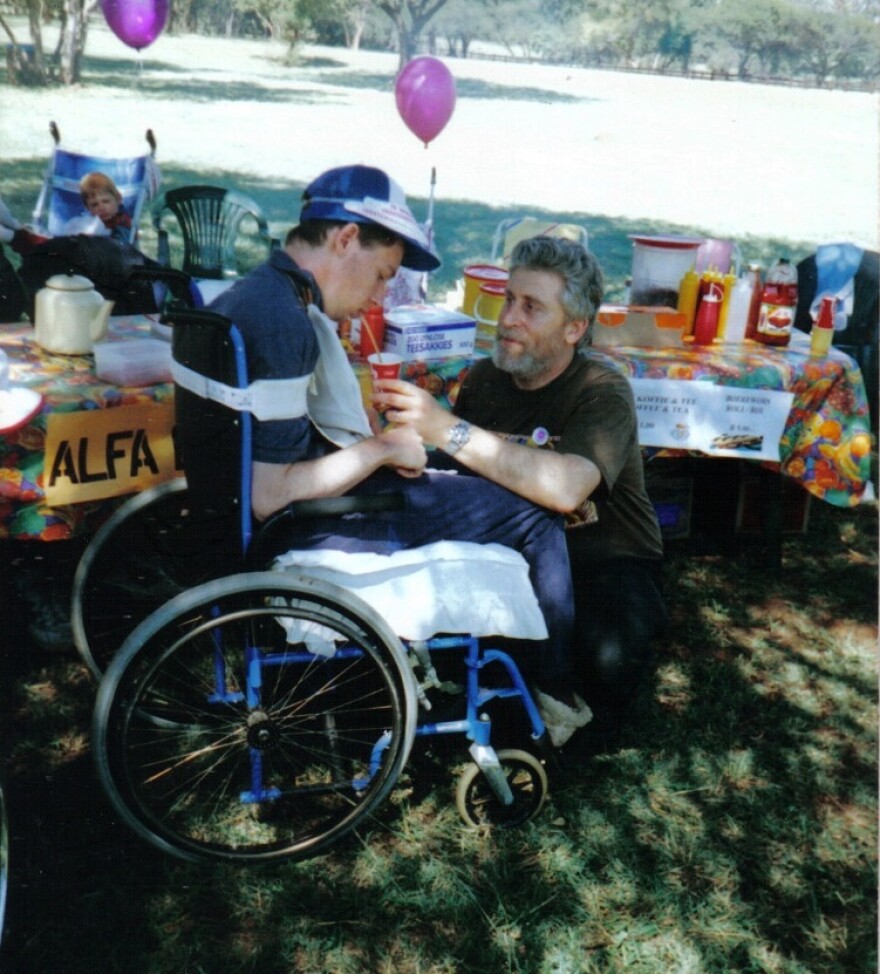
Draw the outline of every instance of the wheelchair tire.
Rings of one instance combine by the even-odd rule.
[[[415,737],[417,703],[414,682],[402,645],[381,617],[356,596],[330,583],[282,572],[252,572],[208,582],[173,599],[135,628],[110,665],[100,685],[94,715],[92,740],[99,777],[118,814],[136,833],[163,851],[192,862],[265,861],[284,857],[303,859],[319,854],[368,819],[395,785]],[[280,619],[337,636],[342,644],[330,658],[313,655],[281,626]],[[253,663],[246,665],[246,650],[263,662],[257,680]]]
[[[490,826],[501,828],[512,828],[524,824],[534,818],[542,808],[548,793],[548,781],[546,772],[541,762],[533,755],[520,749],[503,749],[496,753],[514,797],[513,803],[507,807],[498,799],[478,765],[470,764],[460,778],[456,795],[456,803],[459,813],[466,824],[473,827]]]
[[[5,925],[6,908],[9,878],[9,828],[6,797],[3,782],[0,780],[0,942],[1,944]]]
[[[85,664],[98,680],[125,639],[140,621],[179,593],[225,573],[228,567],[226,556],[230,528],[228,518],[210,513],[197,517],[192,511],[184,478],[157,485],[126,500],[99,529],[81,557],[75,574],[72,592],[71,620],[74,642]]]

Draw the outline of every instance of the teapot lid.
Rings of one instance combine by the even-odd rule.
[[[46,286],[54,289],[68,291],[75,291],[94,290],[94,285],[91,280],[83,276],[74,274],[58,274],[52,276],[45,282]]]

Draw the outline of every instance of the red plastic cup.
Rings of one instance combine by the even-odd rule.
[[[389,353],[372,353],[367,359],[373,380],[395,379],[399,378],[403,361],[400,355]]]

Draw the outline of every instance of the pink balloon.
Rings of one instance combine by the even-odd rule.
[[[449,70],[441,61],[429,56],[420,56],[410,61],[398,75],[395,86],[395,94],[397,109],[408,128],[426,145],[442,131],[452,115],[456,100],[456,90],[454,78]]]
[[[101,0],[101,7],[108,25],[115,35],[127,45],[137,50],[141,49],[149,45],[158,37],[165,25],[169,10],[169,0]]]

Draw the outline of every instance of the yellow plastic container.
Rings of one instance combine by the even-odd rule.
[[[492,265],[484,264],[474,264],[466,267],[464,271],[464,292],[461,311],[468,316],[474,316],[474,307],[478,298],[481,285],[487,283],[505,283],[510,275],[506,269]]]
[[[697,300],[700,286],[700,277],[693,267],[685,273],[680,283],[677,304],[677,310],[685,316],[685,323],[683,331],[683,335],[690,335],[693,331]]]

